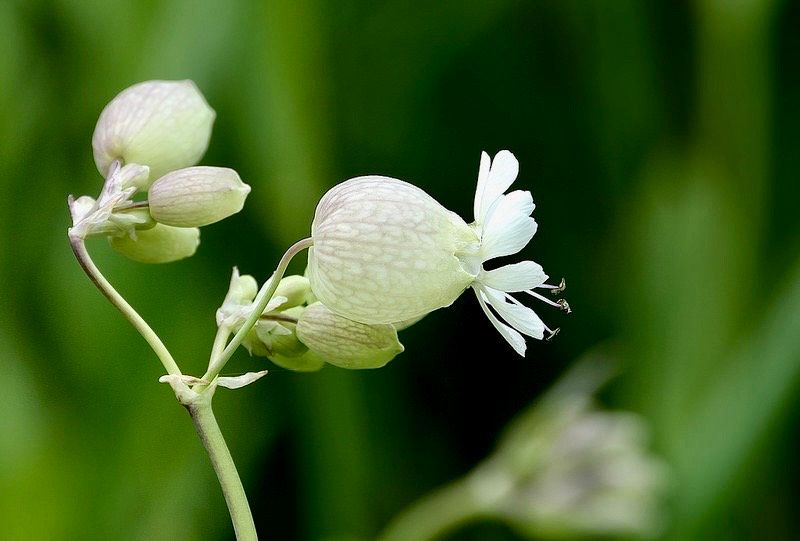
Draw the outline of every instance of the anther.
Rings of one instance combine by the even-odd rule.
[[[557,295],[561,293],[565,290],[566,286],[565,280],[562,276],[562,278],[558,286],[555,287],[550,291],[553,296]]]
[[[550,333],[550,334],[544,339],[549,342],[552,339],[560,332],[560,328],[554,328]]]
[[[565,299],[560,299],[556,302],[561,308],[564,311],[568,314],[571,313],[571,309],[568,303]]]

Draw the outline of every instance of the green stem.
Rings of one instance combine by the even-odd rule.
[[[475,519],[483,513],[473,495],[470,485],[464,480],[458,480],[435,491],[419,500],[395,517],[378,537],[376,541],[430,541],[438,538]]]
[[[84,239],[70,234],[70,243],[73,251],[79,263],[86,274],[95,285],[107,298],[128,320],[147,342],[158,357],[168,373],[174,375],[181,375],[181,372],[172,356],[158,336],[146,322],[133,308],[114,288],[102,274],[92,260],[86,248]]]
[[[268,303],[274,294],[292,258],[301,251],[313,245],[313,241],[310,237],[294,243],[284,254],[270,279],[265,282],[255,299],[254,307],[249,317],[227,345],[220,355],[215,359],[201,379],[210,382],[216,378],[236,349],[261,316]],[[200,385],[193,388],[197,391],[201,391],[205,386]]]
[[[214,415],[211,403],[211,393],[204,393],[191,403],[185,406],[190,414],[197,432],[206,450],[216,474],[224,495],[235,532],[237,541],[244,541],[257,540],[257,534],[245,491],[240,480],[237,470]]]
[[[217,330],[211,352],[208,367],[214,366],[224,350],[227,340],[231,333],[231,331],[229,327],[222,325]]]
[[[197,394],[187,389],[191,396],[190,401],[176,391],[176,395],[189,411],[196,430],[208,454],[222,489],[238,541],[257,540],[257,535],[246,495],[234,463],[215,418],[211,406],[212,392]],[[180,376],[181,372],[173,358],[161,340],[147,323],[113,287],[94,264],[81,237],[69,235],[72,249],[79,263],[87,275],[96,286],[123,314],[145,339],[159,358],[169,374]],[[217,333],[211,355],[212,364],[221,354],[230,331],[227,327],[221,327]]]

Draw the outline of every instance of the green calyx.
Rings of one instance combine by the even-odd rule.
[[[142,263],[166,263],[176,261],[193,255],[199,244],[200,232],[198,228],[177,228],[161,224],[157,224],[149,229],[134,231],[128,234],[108,237],[111,245],[114,250],[129,258]]]
[[[405,349],[398,339],[396,329],[390,324],[362,324],[337,315],[319,301],[306,308],[297,323],[297,336],[307,347],[329,363],[343,368],[354,369],[379,368],[386,364]]]

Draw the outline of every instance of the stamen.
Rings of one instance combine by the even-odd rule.
[[[524,292],[548,304],[557,308],[563,309],[563,306],[559,302],[555,302],[537,293],[532,290],[525,290]]]
[[[568,303],[565,299],[559,299],[557,302],[561,307],[567,314],[571,313],[571,309]]]
[[[546,338],[545,336],[545,341],[550,341],[560,332],[560,328],[555,328],[554,330],[550,330],[550,329],[546,327],[546,328],[550,333]]]
[[[564,277],[562,278],[559,285],[543,284],[536,288],[548,289],[553,296],[557,295],[561,293],[565,290],[566,286]]]

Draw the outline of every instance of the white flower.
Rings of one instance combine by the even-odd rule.
[[[468,475],[467,482],[476,504],[486,516],[493,516],[509,523],[527,536],[569,539],[598,536],[628,537],[652,536],[658,532],[663,522],[663,499],[669,487],[670,473],[666,464],[648,449],[649,431],[645,419],[633,413],[600,409],[592,396],[611,376],[610,365],[593,360],[579,363],[556,386],[520,415],[509,425],[495,452]]]
[[[568,311],[566,301],[552,302],[534,289],[548,289],[558,292],[564,287],[545,284],[547,276],[539,265],[529,260],[486,271],[483,264],[494,258],[516,254],[526,246],[536,231],[536,223],[530,216],[534,208],[530,191],[516,191],[505,194],[518,175],[518,162],[510,151],[500,151],[492,162],[486,152],[482,153],[474,208],[475,220],[471,225],[442,206],[422,190],[400,180],[378,176],[357,177],[335,186],[319,202],[312,227],[313,246],[309,251],[308,275],[315,295],[329,308],[343,316],[365,324],[390,323],[419,317],[433,310],[449,305],[468,287],[472,287],[482,308],[494,326],[521,356],[526,348],[522,334],[538,339],[543,338],[545,331],[554,334],[534,312],[508,293],[522,292]]]

